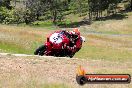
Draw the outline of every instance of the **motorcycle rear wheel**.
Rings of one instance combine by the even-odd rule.
[[[46,49],[46,46],[44,45],[42,45],[36,49],[34,53],[34,55],[38,55],[43,56]]]

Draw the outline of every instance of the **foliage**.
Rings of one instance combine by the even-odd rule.
[[[15,21],[14,14],[13,16],[14,10],[8,10],[7,8],[3,7],[1,7],[0,10],[0,22],[7,24],[12,23],[16,22]]]
[[[0,6],[3,6],[7,8],[7,9],[11,9],[12,7],[10,4],[11,0],[0,0]]]
[[[117,5],[120,3],[124,3],[125,8],[130,8],[130,5],[131,1],[129,0],[93,0],[23,0],[1,0],[0,5],[0,22],[7,24],[11,23],[20,24],[18,23],[23,23],[30,24],[36,21],[43,21],[48,20],[52,21],[55,25],[59,22],[64,21],[62,20],[66,19],[67,15],[72,14],[73,14],[77,15],[81,17],[81,16],[85,16],[89,15],[89,19],[93,19],[93,18],[97,19],[101,19],[104,15],[103,16],[103,12],[107,11],[107,16],[111,15],[112,14],[116,14]],[[15,3],[14,7],[13,4],[13,3]],[[126,3],[127,1],[127,5]]]

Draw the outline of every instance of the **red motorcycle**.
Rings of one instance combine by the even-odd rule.
[[[69,46],[70,42],[70,37],[72,37],[68,35],[67,36],[66,31],[59,31],[52,33],[48,38],[47,36],[47,41],[44,43],[45,44],[36,49],[34,53],[35,55],[39,55],[43,56],[44,55],[49,56],[64,57],[68,57],[72,58],[76,52],[71,53],[68,49],[67,51],[67,46]],[[84,40],[82,36],[80,41],[84,42],[82,41]]]

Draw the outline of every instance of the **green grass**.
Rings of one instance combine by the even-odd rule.
[[[3,52],[10,53],[23,54],[29,54],[33,55],[36,48],[37,48],[44,43],[36,41],[35,41],[32,43],[32,44],[27,47],[24,47],[19,44],[16,43],[16,44],[8,42],[0,42],[0,51]],[[28,48],[29,47],[31,48]]]
[[[28,88],[68,88],[70,87],[65,84],[59,83],[44,83],[40,84],[35,81],[33,81],[29,80],[31,81],[26,84],[21,86],[23,86],[25,88],[25,87]],[[16,86],[12,86],[12,88],[16,87],[17,88]],[[71,86],[70,88],[72,88]],[[17,84],[16,83],[16,85],[17,85]]]
[[[22,47],[19,45],[11,43],[4,42],[0,42],[0,47],[1,51],[6,52],[14,53],[25,54],[33,54],[33,51],[31,50],[26,49],[23,47]]]
[[[42,88],[69,88],[68,86],[65,85],[65,84],[44,84],[42,87]],[[71,88],[71,87],[70,87]]]
[[[132,40],[131,42],[132,37],[123,37],[117,36],[117,37],[97,34],[91,35],[93,34],[87,35],[83,34],[88,41],[86,41],[83,45],[81,50],[75,54],[75,57],[79,58],[88,59],[94,59],[99,60],[97,59],[106,60],[130,60],[132,56],[132,54],[131,50],[132,44],[131,46]],[[32,29],[32,27],[19,27],[3,25],[0,27],[6,28],[0,30],[1,31],[0,33],[5,36],[7,40],[1,39],[0,40],[0,48],[2,52],[16,53],[29,54],[33,54],[33,53],[37,47],[38,48],[41,44],[42,45],[45,40],[46,35],[44,34],[48,34],[51,33],[52,30],[36,30]],[[11,35],[10,37],[6,37],[9,35]],[[28,28],[28,30],[26,29]]]
[[[58,82],[54,83],[50,83],[46,82],[43,80],[45,82],[41,82],[41,80],[33,80],[32,78],[26,79],[28,80],[23,80],[20,76],[20,79],[17,73],[10,73],[10,75],[7,75],[7,73],[5,78],[2,78],[1,76],[0,81],[0,87],[2,88],[3,87],[7,87],[8,86],[10,88],[19,88],[17,87],[22,88],[69,88],[69,85],[67,85],[63,83],[58,83],[60,82],[56,83]],[[20,80],[20,82],[17,81]],[[4,74],[3,76],[5,76]],[[72,88],[71,86],[70,88]]]
[[[40,28],[43,28],[49,30],[54,30],[59,29],[59,25],[60,26],[66,25],[68,28],[71,24],[71,21],[69,20],[64,20],[66,21],[58,22],[57,22],[55,26],[55,23],[54,25],[52,21],[37,21],[30,23],[32,24],[27,25],[24,23],[18,25],[16,26],[25,27]],[[78,22],[77,21],[77,23],[78,23]],[[77,25],[77,24],[76,23],[76,25]]]
[[[54,26],[53,22],[49,21],[36,21],[34,22],[30,25],[28,26],[35,27],[41,27],[46,28],[52,30],[55,28],[55,24]]]
[[[82,28],[81,32],[84,37],[89,41],[87,41],[83,44],[82,49],[77,53],[76,53],[75,57],[79,58],[90,59],[112,60],[131,60],[132,54],[132,36],[113,36],[109,35],[109,37],[107,34],[132,34],[132,29],[131,31],[132,25],[132,19],[129,18],[132,18],[132,12],[128,13],[128,18],[121,20],[114,20],[102,21],[98,21],[89,26]],[[16,53],[33,54],[36,48],[43,44],[43,43],[45,40],[47,35],[54,31],[55,30],[51,30],[56,28],[53,27],[52,29],[52,25],[53,25],[50,21],[48,22],[37,22],[33,24],[36,26],[30,25],[32,26],[16,26],[0,25],[0,35],[4,36],[4,38],[0,38],[0,51],[5,52]],[[106,35],[96,34],[91,34],[89,35],[87,34],[89,31],[102,32],[106,34]],[[67,19],[66,24],[70,24],[70,20],[69,22]],[[49,26],[49,29],[46,29],[46,27],[48,28]],[[40,27],[40,28],[37,27],[41,26]],[[6,40],[3,39],[5,38]]]
[[[111,61],[116,60],[114,61],[118,60],[120,61],[121,60],[122,61],[127,60],[131,60],[132,54],[132,52],[131,51],[118,49],[107,47],[102,47],[87,45],[89,46],[83,46],[83,47],[75,56],[75,57],[80,58],[84,58],[98,60],[109,60]]]
[[[27,25],[27,24],[24,23],[18,24],[17,27],[27,27],[34,28],[38,29],[38,28],[42,29],[53,30],[57,29],[57,26],[54,25],[53,22],[49,21],[34,21],[36,22],[32,22],[32,23]],[[10,26],[16,26],[15,24],[10,24]]]
[[[92,31],[105,33],[112,34],[132,34],[132,29],[131,31],[132,25],[132,12],[128,12],[130,13],[125,13],[124,18],[118,19],[118,20],[113,18],[111,19],[106,20],[102,21],[97,21],[93,22],[90,26],[86,27],[83,27],[82,25],[81,30],[87,32]]]

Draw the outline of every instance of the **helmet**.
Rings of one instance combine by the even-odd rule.
[[[78,28],[74,28],[73,31],[71,31],[73,35],[74,38],[76,39],[80,37],[80,32]]]
[[[74,28],[73,31],[74,33],[80,36],[80,32],[78,28]]]

